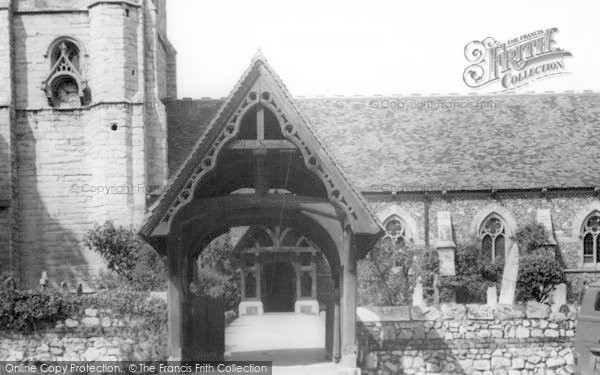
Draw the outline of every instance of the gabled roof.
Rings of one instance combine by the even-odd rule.
[[[314,130],[326,144],[359,189],[364,192],[390,191],[520,189],[555,188],[579,188],[600,186],[600,175],[597,171],[600,158],[600,93],[578,93],[508,94],[455,96],[346,97],[295,99],[296,106],[315,125]],[[170,112],[169,133],[183,133],[193,136],[200,130],[188,127],[178,127],[182,112]],[[178,160],[177,149],[170,150],[170,160]],[[193,101],[195,106],[205,106],[206,100]],[[191,110],[186,114],[190,118],[198,115]],[[197,122],[200,129],[207,125]]]
[[[263,79],[272,86],[273,95],[278,94],[284,98],[281,104],[289,112],[285,115],[296,120],[294,127],[308,135],[306,142],[312,144],[314,148],[314,157],[320,160],[319,164],[324,168],[331,166],[324,174],[336,180],[340,185],[336,187],[336,194],[329,194],[335,196],[340,195],[350,208],[350,213],[363,229],[370,228],[364,234],[375,235],[382,229],[376,218],[369,209],[361,194],[354,188],[317,134],[313,131],[313,126],[303,114],[298,110],[284,84],[268,64],[265,58],[259,51],[254,57],[249,67],[244,73],[229,95],[223,102],[220,108],[206,127],[188,155],[176,172],[170,179],[165,188],[164,192],[150,208],[139,233],[148,238],[162,221],[164,223],[173,211],[173,207],[177,207],[182,201],[181,195],[184,190],[193,191],[194,178],[197,178],[196,168],[201,164],[210,151],[215,152],[215,144],[223,142],[220,137],[226,126],[242,102],[259,79]]]

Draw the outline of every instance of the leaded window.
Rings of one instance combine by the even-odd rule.
[[[506,248],[506,232],[504,220],[496,214],[492,214],[486,218],[481,226],[479,233],[479,236],[481,240],[481,246],[483,255],[493,261],[494,260],[499,257],[504,257]]]
[[[398,250],[406,246],[409,239],[409,235],[406,224],[403,220],[397,217],[392,217],[386,221],[385,226],[385,235],[383,239],[383,245],[388,249],[392,248]]]
[[[600,213],[595,212],[585,220],[582,230],[583,246],[583,260],[584,264],[595,264],[600,263]]]

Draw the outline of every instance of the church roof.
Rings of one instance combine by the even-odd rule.
[[[571,188],[600,186],[597,162],[600,158],[600,93],[585,92],[581,93],[506,94],[454,96],[423,96],[304,98],[296,98],[295,102],[301,113],[310,120],[313,128],[348,175],[349,179],[363,192],[391,191],[519,189],[536,188]],[[199,137],[221,101],[205,99],[172,102],[169,112],[169,161],[171,170],[179,165],[189,150],[189,145],[176,141],[184,138],[193,140]]]

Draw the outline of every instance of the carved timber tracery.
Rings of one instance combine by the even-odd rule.
[[[353,221],[358,219],[357,213],[342,192],[340,186],[324,168],[320,157],[311,147],[306,138],[299,129],[298,124],[293,124],[283,109],[281,104],[277,102],[272,92],[268,91],[261,91],[255,85],[246,96],[240,105],[231,116],[226,125],[221,131],[202,161],[188,180],[174,202],[169,208],[162,221],[169,226],[177,211],[193,199],[195,189],[199,183],[208,173],[214,169],[217,163],[217,159],[224,146],[230,141],[240,138],[240,130],[242,121],[254,106],[261,105],[272,113],[278,121],[283,137],[292,143],[301,152],[305,167],[311,172],[316,175],[325,187],[329,199],[346,213]]]

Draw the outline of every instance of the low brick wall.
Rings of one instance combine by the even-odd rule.
[[[106,361],[129,360],[166,360],[166,337],[150,337],[146,336],[151,330],[149,318],[140,315],[120,314],[111,310],[92,308],[88,308],[79,316],[75,316],[44,327],[39,327],[32,332],[26,333],[7,331],[0,331],[0,361],[32,361],[36,360],[57,361]],[[166,328],[166,315],[160,318]]]
[[[578,307],[567,305],[550,307],[536,303],[530,303],[525,306],[513,306],[459,305],[453,304],[425,307],[393,307],[359,308],[359,357],[364,374],[484,374],[494,375],[511,374],[569,374],[573,372],[573,343]]]

